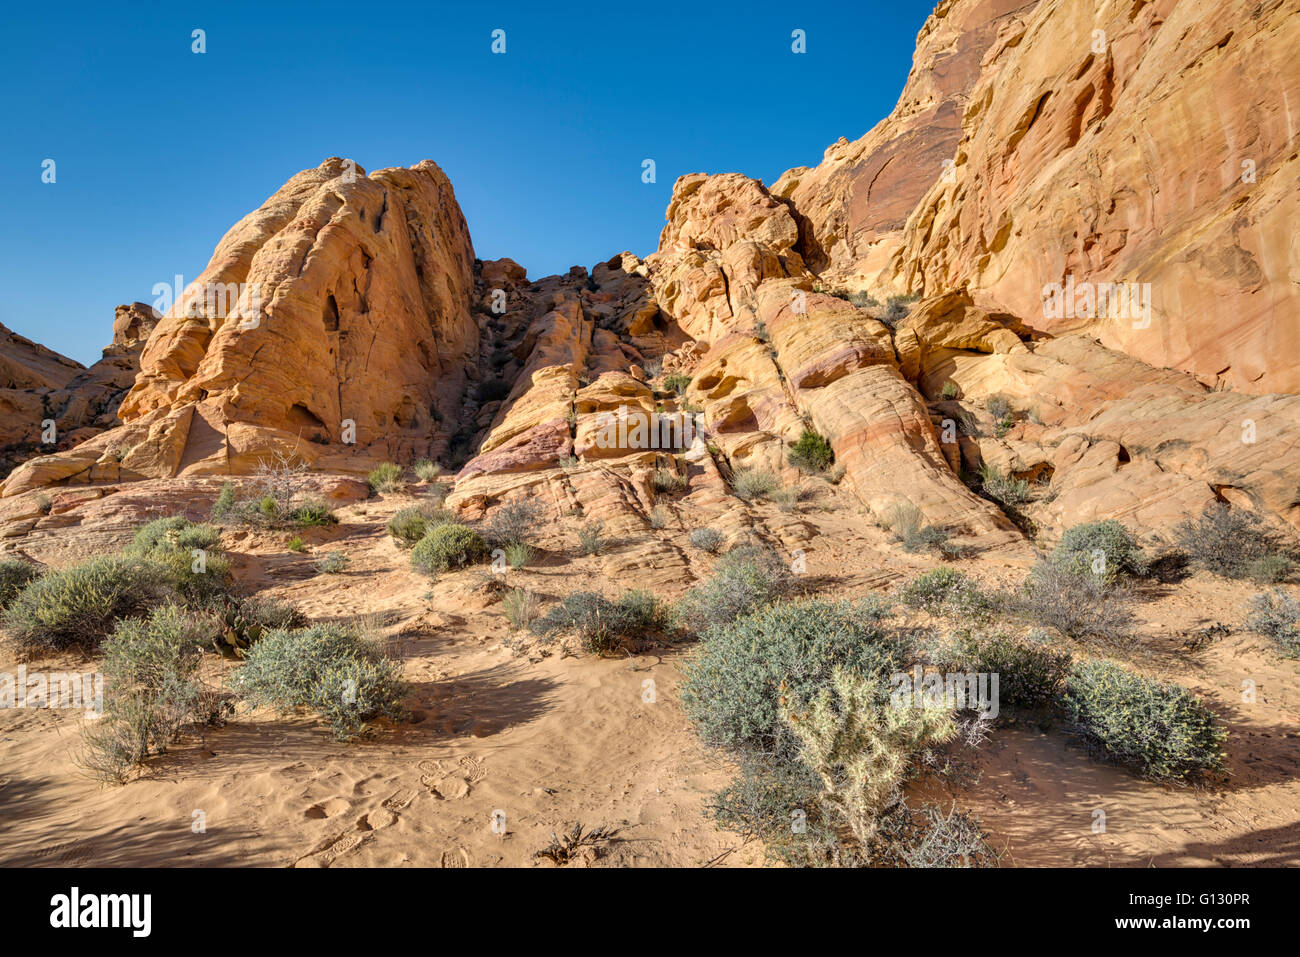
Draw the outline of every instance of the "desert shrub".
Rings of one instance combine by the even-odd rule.
[[[1129,637],[1134,623],[1133,615],[1127,604],[1128,592],[1120,586],[1109,584],[1093,575],[1076,573],[1065,565],[1048,560],[1040,560],[1032,569],[1019,594],[1012,599],[1011,607],[1035,624],[1050,627],[1075,640],[1097,639],[1107,642],[1122,642]]]
[[[651,528],[655,530],[661,530],[665,528],[670,524],[672,516],[670,511],[662,505],[655,505],[650,511],[648,518],[648,522]]]
[[[211,644],[218,651],[227,656],[237,656],[271,630],[298,628],[308,624],[307,618],[292,605],[273,598],[255,595],[241,598],[226,597],[223,601],[212,603],[207,610],[207,616],[215,627],[215,633],[211,638]]]
[[[910,553],[915,553],[928,551],[935,552],[945,557],[953,557],[960,553],[960,549],[951,543],[950,534],[945,528],[927,524],[907,533],[902,539],[901,543],[904,550]]]
[[[522,543],[516,543],[505,546],[504,553],[506,560],[510,567],[517,570],[527,565],[534,555],[534,549],[529,545]]]
[[[1270,638],[1284,655],[1291,657],[1300,657],[1300,602],[1279,590],[1275,589],[1268,593],[1258,594],[1251,599],[1246,623],[1249,628]]]
[[[138,614],[169,595],[171,589],[167,572],[159,564],[135,558],[101,556],[75,566],[50,572],[30,582],[14,599],[5,613],[4,622],[15,645],[24,652],[43,652],[78,646],[93,648],[111,632],[119,619]]]
[[[385,462],[373,469],[368,476],[370,486],[377,493],[386,493],[396,491],[402,487],[403,469],[394,463]]]
[[[1287,556],[1282,554],[1268,554],[1252,560],[1246,565],[1244,577],[1259,584],[1275,584],[1287,581],[1294,574],[1295,562]]]
[[[783,486],[772,493],[771,498],[782,511],[793,511],[799,503],[811,498],[813,494],[811,488],[801,483],[790,486]]]
[[[233,483],[227,482],[222,486],[210,512],[210,517],[213,522],[221,523],[234,517],[238,504],[236,488]]]
[[[797,580],[792,570],[782,558],[770,549],[760,546],[745,545],[733,549],[718,560],[709,578],[689,590],[679,601],[674,614],[684,629],[700,633],[712,626],[722,625],[794,591]]]
[[[880,525],[890,532],[893,540],[901,544],[905,551],[912,553],[932,551],[948,559],[961,554],[961,549],[950,541],[950,534],[945,528],[923,523],[924,513],[914,504],[908,502],[894,505],[884,512]]]
[[[179,552],[188,553],[195,549],[208,550],[218,547],[220,543],[220,529],[210,524],[197,524],[182,516],[171,516],[151,521],[137,530],[130,545],[125,550],[127,554],[143,557],[154,557],[165,554]]]
[[[673,470],[664,468],[655,469],[652,481],[653,486],[656,492],[670,494],[683,491],[689,487],[689,476],[680,474]]]
[[[989,618],[997,607],[996,601],[968,576],[950,567],[939,567],[918,576],[906,584],[901,593],[901,599],[907,606],[924,610],[935,615],[945,614],[965,620],[977,620]]]
[[[837,464],[828,469],[822,476],[827,482],[833,485],[838,485],[845,475],[847,470],[845,465],[841,464]]]
[[[912,868],[993,867],[999,864],[999,856],[987,842],[987,835],[977,817],[971,813],[950,807],[947,811],[928,803],[913,811],[904,800],[900,800],[880,821],[873,845],[871,859],[875,866],[895,866]]]
[[[40,576],[40,569],[32,563],[19,559],[7,559],[0,559],[0,611],[4,611],[28,584]]]
[[[416,476],[421,482],[430,483],[436,480],[441,473],[441,466],[426,457],[418,460],[414,463],[413,470]]]
[[[721,547],[724,541],[724,536],[715,529],[705,527],[693,529],[688,536],[689,543],[693,547],[714,555]]]
[[[833,668],[842,667],[866,675],[886,676],[903,668],[906,639],[881,624],[886,611],[878,602],[835,602],[813,599],[778,603],[710,628],[687,664],[681,694],[686,714],[707,744],[732,750],[762,752],[793,760],[798,749],[795,737],[778,716],[782,696],[806,702],[830,683]]]
[[[738,833],[748,839],[761,839],[768,858],[795,867],[820,866],[855,866],[866,862],[839,839],[836,822],[824,817],[818,797],[820,782],[816,774],[800,761],[778,760],[768,755],[744,753],[738,757],[739,773],[727,787],[715,794],[710,810],[712,818],[720,828]],[[803,831],[796,832],[792,826],[793,816],[802,811]]]
[[[439,526],[455,522],[455,516],[447,510],[428,505],[400,508],[392,517],[387,525],[387,531],[398,543],[406,547],[412,547],[422,539],[433,529]]]
[[[388,656],[380,642],[368,637],[356,625],[324,624],[299,629],[271,631],[248,650],[245,663],[233,676],[232,686],[252,706],[268,706],[282,713],[305,707],[324,717],[339,740],[355,738],[365,730],[367,722],[379,717],[397,720],[405,714],[402,703],[409,689],[401,677],[401,664]]]
[[[688,375],[677,373],[664,376],[663,383],[666,390],[673,392],[679,395],[684,395],[691,381],[691,377]]]
[[[1147,562],[1137,541],[1123,524],[1113,519],[1080,524],[1067,529],[1051,556],[1052,561],[1063,564],[1076,573],[1097,575],[1110,583],[1120,574],[1143,575],[1147,572]]]
[[[1042,638],[1016,639],[1002,632],[987,634],[967,630],[932,650],[931,661],[943,673],[997,674],[999,678],[998,699],[1000,704],[1030,708],[1044,707],[1056,700],[1070,671],[1072,656],[1066,651],[1054,649]]]
[[[282,515],[283,524],[299,527],[328,525],[338,521],[324,501],[310,500],[294,506]]]
[[[101,721],[85,726],[81,764],[102,780],[123,783],[133,768],[152,755],[165,753],[169,746],[204,717],[204,704],[214,704],[213,696],[206,694],[197,676],[201,655],[200,648],[210,632],[208,624],[184,609],[171,603],[154,608],[147,617],[122,619],[103,643],[104,713]]]
[[[780,484],[779,480],[770,472],[754,468],[743,468],[736,471],[733,476],[732,487],[735,495],[745,501],[752,501],[766,496],[778,488]]]
[[[819,474],[833,464],[834,454],[829,441],[813,430],[805,428],[799,440],[793,445],[788,454],[790,464],[806,472]]]
[[[530,625],[535,634],[547,637],[573,631],[579,637],[584,651],[596,654],[608,653],[622,648],[628,640],[662,629],[667,621],[666,608],[647,591],[635,590],[625,593],[617,599],[609,599],[595,592],[585,591],[571,592]]]
[[[426,573],[434,573],[469,564],[485,557],[488,552],[486,542],[478,533],[462,525],[445,523],[434,528],[412,548],[411,567]]]
[[[983,491],[985,495],[1002,506],[1013,507],[1026,502],[1030,499],[1030,488],[1028,482],[1003,473],[999,468],[989,463],[984,463],[980,470]]]
[[[536,594],[521,588],[515,588],[504,595],[502,599],[502,606],[505,614],[512,627],[518,629],[527,628],[540,614],[540,600]]]
[[[332,551],[322,555],[315,561],[315,567],[318,573],[325,574],[340,574],[345,571],[350,563],[350,557],[339,551]]]
[[[828,682],[805,699],[790,690],[780,697],[780,715],[786,727],[798,742],[800,759],[820,778],[819,802],[829,817],[849,827],[859,847],[867,851],[873,846],[883,814],[893,802],[916,754],[954,738],[957,728],[951,706],[926,702],[900,707],[888,699],[889,677],[877,670],[862,672],[835,665]]]
[[[914,534],[922,527],[924,515],[920,508],[908,501],[890,506],[881,516],[880,523],[883,528],[891,533],[895,540],[901,541]]]
[[[986,402],[986,407],[996,424],[1013,418],[1013,409],[1008,399],[1000,394],[996,394],[989,397]]]
[[[1187,554],[1191,564],[1221,576],[1236,579],[1246,578],[1254,563],[1277,551],[1275,537],[1264,525],[1260,518],[1249,510],[1231,507],[1223,503],[1216,503],[1207,507],[1198,518],[1182,522],[1174,530],[1175,543]]]
[[[1222,744],[1227,734],[1218,725],[1214,715],[1189,690],[1179,685],[1153,680],[1106,661],[1094,660],[1076,664],[1070,673],[1062,700],[1064,711],[1093,751],[1098,755],[1130,767],[1147,777],[1180,779],[1201,772],[1219,770],[1222,765]]]
[[[229,592],[233,583],[230,560],[220,553],[194,555],[179,551],[157,555],[148,562],[158,581],[174,596],[191,606],[199,606],[221,598]]]
[[[958,398],[959,390],[955,382],[950,381],[946,381],[943,385],[941,389],[940,395],[943,400],[950,401]]]
[[[302,553],[306,551],[306,545],[300,536],[294,536],[287,544],[286,546],[289,551],[296,553]]]
[[[607,541],[603,536],[604,525],[602,521],[593,519],[585,523],[578,531],[579,550],[581,554],[589,556],[599,554],[607,546]]]
[[[494,548],[517,544],[529,544],[535,540],[542,513],[541,505],[531,499],[519,498],[499,505],[495,510],[491,519],[483,530],[484,537],[490,546]]]

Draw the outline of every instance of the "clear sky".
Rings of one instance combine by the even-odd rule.
[[[715,1],[688,3],[318,3],[110,4],[69,1],[57,3],[6,3],[0,17],[0,171],[6,216],[0,235],[0,323],[86,364],[109,342],[114,306],[136,300],[153,302],[153,284],[198,277],[223,233],[295,173],[333,155],[352,158],[368,171],[433,159],[449,174],[480,258],[511,256],[537,277],[604,260],[626,248],[642,256],[654,251],[674,178],[687,172],[741,172],[772,183],[787,167],[816,164],[837,137],[858,138],[891,110],[906,79],[917,34],[934,0],[782,3]],[[795,28],[806,31],[807,53],[790,51]],[[493,29],[506,32],[506,53],[491,53]],[[655,160],[657,182],[642,183],[642,161]],[[206,53],[192,53],[194,29],[206,30]],[[56,161],[54,184],[41,182],[45,159]]]

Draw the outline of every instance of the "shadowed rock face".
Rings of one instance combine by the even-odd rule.
[[[1131,4],[1093,24],[1077,3],[952,0],[940,4],[920,34],[913,73],[893,114],[859,141],[834,145],[818,168],[789,170],[771,189],[741,174],[687,174],[676,182],[657,251],[643,260],[629,253],[532,282],[513,260],[478,263],[448,181],[432,162],[367,175],[339,158],[299,174],[227,234],[195,287],[153,329],[117,428],[16,469],[2,488],[8,497],[45,484],[249,472],[273,453],[292,453],[320,469],[356,472],[383,458],[405,463],[425,454],[460,470],[448,505],[478,516],[514,495],[534,495],[560,513],[604,518],[612,533],[643,528],[665,475],[685,481],[680,504],[742,538],[754,530],[728,483],[739,468],[764,468],[795,482],[788,449],[808,427],[829,439],[846,486],[878,520],[903,504],[917,507],[926,521],[991,546],[1020,540],[1006,513],[962,482],[987,464],[1035,484],[1016,521],[1049,533],[1087,519],[1116,516],[1155,536],[1215,499],[1255,509],[1282,526],[1300,526],[1300,397],[1258,391],[1294,392],[1297,314],[1280,225],[1295,207],[1294,136],[1284,131],[1268,91],[1249,94],[1228,68],[1294,81],[1291,33],[1274,3],[1238,10],[1240,25],[1227,37],[1219,8],[1189,0]],[[1156,306],[1151,327],[1043,318],[1041,287],[1066,275],[1080,282],[1151,281]],[[1185,170],[1203,122],[1199,104],[1221,87],[1261,109],[1234,107],[1227,133],[1258,152],[1256,183],[1241,189],[1215,172]],[[677,445],[609,445],[601,429],[618,411],[700,428]],[[924,293],[910,311],[826,290]],[[683,556],[661,542],[639,556],[670,578]],[[1200,283],[1206,296],[1197,308],[1171,312],[1162,295]],[[1195,47],[1187,68],[1154,77],[1154,62],[1175,62]],[[213,308],[210,286],[237,290],[230,308]],[[808,534],[794,518],[779,536],[792,548]],[[34,365],[56,379],[69,371],[48,357]],[[1092,29],[1105,30],[1104,52],[1091,52]],[[1233,362],[1207,374],[1231,348]]]

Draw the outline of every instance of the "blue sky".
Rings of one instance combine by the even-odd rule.
[[[627,248],[643,256],[655,249],[673,180],[682,173],[739,171],[770,183],[788,167],[818,163],[826,146],[842,135],[856,139],[892,109],[909,70],[916,36],[934,0],[809,4],[716,2],[589,4],[136,4],[6,4],[0,19],[0,170],[8,222],[0,233],[0,323],[87,364],[110,339],[113,308],[132,300],[153,301],[153,284],[198,277],[223,233],[295,173],[333,155],[351,157],[367,170],[434,159],[450,176],[480,258],[513,257],[537,277],[599,262]],[[791,31],[806,30],[807,53],[791,53]],[[193,29],[206,30],[207,53],[191,53]],[[506,30],[506,54],[491,53],[491,32]],[[657,183],[642,183],[642,160],[655,159]],[[42,161],[56,162],[56,183],[41,183]]]

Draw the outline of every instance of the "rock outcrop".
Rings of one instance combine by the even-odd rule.
[[[149,338],[135,384],[118,409],[123,425],[62,456],[35,460],[17,469],[4,484],[5,495],[51,481],[104,474],[111,478],[248,472],[272,454],[291,454],[313,463],[345,462],[353,453],[408,457],[445,451],[452,431],[438,423],[456,421],[480,334],[469,310],[474,258],[468,231],[446,176],[431,162],[369,174],[350,162],[334,158],[299,174],[226,233],[204,273],[181,294]]]
[[[1300,252],[1293,225],[1300,213],[1300,164],[1295,117],[1288,104],[1300,90],[1300,18],[1287,0],[1166,0],[1097,6],[1065,0],[1043,0],[989,47],[965,111],[951,177],[939,177],[908,219],[904,241],[880,281],[927,294],[963,287],[983,305],[1020,316],[1030,326],[1055,335],[1081,330],[1152,365],[1188,370],[1208,385],[1256,393],[1300,391]],[[1107,283],[1139,283],[1141,306],[1100,311],[1085,298]],[[1074,303],[1044,303],[1044,288],[1053,283],[1077,289]]]

